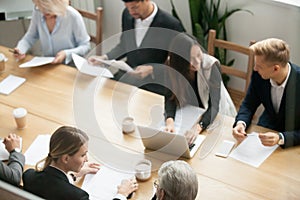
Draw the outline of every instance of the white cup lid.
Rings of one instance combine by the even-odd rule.
[[[27,110],[24,108],[17,108],[13,110],[13,114],[15,118],[19,118],[23,117],[27,114]]]

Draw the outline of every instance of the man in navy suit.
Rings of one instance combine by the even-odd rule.
[[[99,57],[103,59],[121,59],[126,57],[126,62],[135,70],[127,74],[123,71],[120,71],[114,75],[114,79],[160,94],[164,93],[163,87],[159,86],[159,84],[163,84],[164,76],[164,66],[160,65],[165,62],[168,55],[168,51],[171,40],[178,32],[183,32],[184,30],[179,20],[168,13],[160,9],[155,3],[150,0],[123,0],[126,8],[124,10],[122,16],[122,34],[118,45],[105,55]],[[99,64],[93,55],[89,60],[89,61],[95,64]]]
[[[280,39],[271,38],[256,43],[249,48],[254,51],[255,58],[255,65],[250,84],[245,98],[236,117],[233,130],[233,135],[240,143],[246,136],[245,130],[251,123],[252,118],[256,110],[261,103],[264,107],[264,111],[259,120],[258,125],[271,129],[278,132],[272,132],[260,133],[259,137],[263,145],[268,146],[272,146],[278,144],[284,148],[292,146],[300,145],[300,68],[296,65],[289,62],[290,56],[290,52],[288,44]]]

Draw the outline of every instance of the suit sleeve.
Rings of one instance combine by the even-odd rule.
[[[249,126],[251,123],[253,117],[258,107],[261,103],[260,98],[258,87],[260,87],[259,82],[260,84],[259,77],[260,76],[257,72],[253,72],[252,75],[250,84],[245,97],[241,105],[235,120],[233,127],[235,127],[237,122],[239,121],[243,121],[246,123],[246,127],[250,127]]]
[[[0,178],[5,181],[9,183],[14,185],[19,186],[23,171],[23,169],[25,162],[25,158],[23,154],[14,151],[10,153],[9,159],[7,165],[4,163],[0,161]]]

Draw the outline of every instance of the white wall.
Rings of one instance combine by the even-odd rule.
[[[232,15],[227,22],[228,40],[244,45],[249,45],[250,40],[256,40],[256,41],[270,37],[276,37],[284,40],[291,46],[291,61],[299,65],[300,65],[300,56],[298,56],[300,49],[300,41],[299,37],[300,29],[300,8],[293,6],[268,0],[221,0],[222,9],[225,9],[226,5],[227,5],[229,9],[238,8],[246,9],[252,11],[253,15],[246,12],[239,12]],[[104,39],[121,31],[121,14],[124,7],[122,0],[102,0],[104,11]],[[188,0],[173,0],[178,13],[188,33],[191,33],[189,5]],[[157,3],[159,7],[167,11],[171,11],[170,0],[152,0]],[[233,87],[238,87],[242,88],[243,84],[238,80],[231,79],[229,85]],[[237,65],[244,62],[244,58],[236,59]]]

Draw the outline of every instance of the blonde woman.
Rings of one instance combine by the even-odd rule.
[[[32,16],[31,22],[28,30],[21,40],[18,43],[14,54],[16,58],[21,59],[25,58],[25,53],[32,47],[37,40],[40,40],[43,56],[55,57],[53,64],[61,63],[68,64],[72,59],[70,54],[74,53],[84,56],[90,49],[90,38],[86,30],[86,28],[81,15],[73,8],[69,4],[69,0],[33,0],[35,7]]]
[[[88,193],[72,184],[70,182],[67,175],[69,172],[82,173],[83,165],[87,162],[88,142],[88,135],[79,129],[73,127],[63,126],[56,130],[51,137],[50,142],[49,152],[42,169],[38,169],[39,162],[36,166],[36,170],[30,169],[24,172],[23,179],[24,189],[34,194],[46,199],[61,200],[65,199],[80,200],[89,199]],[[138,186],[135,180],[124,180],[118,188],[118,193],[116,199],[125,199],[131,193],[136,190]],[[83,173],[89,172],[88,170]]]

